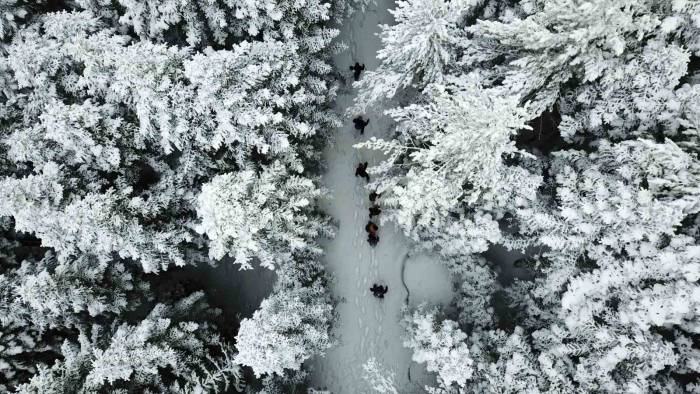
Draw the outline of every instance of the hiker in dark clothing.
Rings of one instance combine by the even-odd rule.
[[[370,246],[374,247],[378,244],[379,240],[379,236],[375,233],[370,233],[368,234],[368,238],[367,240]]]
[[[370,289],[370,290],[373,294],[375,297],[379,298],[381,293],[383,289],[383,286],[378,285],[375,283]]]
[[[365,66],[364,64],[360,65],[357,61],[354,66],[351,66],[348,68],[354,72],[354,77],[355,81],[358,81],[360,76],[360,73],[365,70]]]
[[[367,240],[369,244],[373,247],[377,245],[379,241],[379,236],[377,235],[378,227],[374,222],[370,221],[369,221],[365,227],[365,229],[368,233],[368,238]]]
[[[364,177],[368,183],[370,180],[370,178],[366,170],[368,166],[368,162],[363,162],[365,163],[360,163],[356,169],[355,174],[356,177]]]
[[[374,191],[369,194],[369,198],[370,202],[374,203],[376,200],[376,199],[380,197],[380,193],[379,195],[376,191]]]
[[[353,121],[355,129],[360,130],[360,134],[364,134],[365,127],[370,123],[370,119],[364,120],[363,120],[362,116],[359,116],[355,118],[354,117]]]
[[[375,284],[373,284],[373,285],[370,289],[374,296],[378,298],[383,299],[385,294],[388,292],[388,286],[383,286]]]
[[[373,206],[369,208],[369,217],[371,218],[374,216],[378,216],[381,212],[381,210],[378,205],[373,205]]]

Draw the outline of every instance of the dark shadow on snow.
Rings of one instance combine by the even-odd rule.
[[[222,318],[225,324],[224,330],[228,336],[237,333],[242,319],[251,317],[258,308],[263,300],[270,294],[277,277],[275,272],[257,265],[251,270],[238,270],[239,266],[226,259],[215,267],[205,264],[178,269],[175,275],[184,281],[193,281],[206,292],[209,304],[222,310],[223,314]]]
[[[559,125],[561,122],[561,115],[556,107],[551,111],[546,111],[539,116],[528,123],[532,130],[521,130],[516,137],[516,146],[520,149],[528,151],[537,151],[546,154],[564,148],[567,144],[562,138],[559,132]]]
[[[525,268],[519,268],[517,262],[523,259],[527,259],[531,255],[536,254],[535,250],[530,253],[522,253],[518,251],[511,251],[500,245],[491,245],[487,251],[482,254],[483,257],[493,264],[498,274],[498,279],[501,284],[505,286],[511,284],[515,279],[528,280],[532,280],[534,276],[531,271]]]

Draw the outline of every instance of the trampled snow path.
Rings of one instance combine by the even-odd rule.
[[[402,346],[402,330],[399,324],[401,310],[407,295],[404,283],[410,291],[412,305],[425,301],[434,304],[447,304],[451,298],[451,288],[447,272],[439,262],[426,256],[406,257],[411,243],[391,225],[380,226],[380,243],[374,250],[368,245],[364,228],[368,220],[369,199],[364,180],[353,176],[357,163],[367,161],[372,165],[379,161],[380,154],[353,149],[353,144],[372,136],[386,136],[389,131],[390,120],[382,115],[383,107],[366,114],[372,120],[362,137],[353,127],[351,117],[347,117],[344,128],[337,130],[335,142],[326,149],[325,158],[329,166],[323,182],[331,190],[332,200],[323,208],[340,223],[336,238],[324,244],[326,252],[325,261],[328,269],[335,279],[332,289],[335,296],[342,300],[338,307],[339,317],[336,328],[340,343],[323,357],[317,357],[309,362],[312,369],[312,385],[317,388],[325,388],[335,394],[359,394],[373,392],[363,378],[363,364],[373,356],[390,372],[394,373],[400,393],[422,393],[422,387],[434,379],[431,374],[425,372],[424,366],[412,363],[410,351]],[[394,21],[388,10],[394,7],[393,0],[377,0],[377,4],[371,5],[364,13],[358,12],[344,25],[340,39],[349,45],[348,50],[334,57],[337,67],[348,76],[348,89],[340,94],[337,101],[337,111],[344,114],[357,92],[350,87],[352,79],[348,67],[358,61],[371,70],[377,67],[376,53],[380,46],[380,41],[376,34],[379,30],[378,24],[390,24]],[[373,298],[369,290],[373,283],[389,285],[389,292],[383,301]],[[404,277],[402,281],[402,263],[406,260]]]

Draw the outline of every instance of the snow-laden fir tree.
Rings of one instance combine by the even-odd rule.
[[[272,294],[262,302],[260,309],[254,313],[252,318],[243,320],[236,339],[236,346],[239,353],[235,356],[235,362],[251,367],[256,376],[269,375],[284,376],[286,370],[298,370],[302,363],[314,355],[321,355],[336,342],[330,331],[332,323],[335,319],[327,289],[327,279],[320,264],[310,260],[303,265],[288,263],[280,268],[279,279]]]
[[[494,296],[501,288],[496,273],[489,262],[478,254],[459,255],[445,254],[443,249],[441,259],[450,272],[455,295],[453,302],[459,316],[459,320],[463,325],[471,327],[489,327],[494,323],[495,313],[493,306]]]
[[[302,363],[313,355],[322,354],[333,344],[328,332],[328,328],[332,314],[332,309],[324,300],[324,289],[316,287],[300,287],[283,291],[277,291],[263,301],[259,310],[255,312],[252,318],[243,320],[237,338],[236,345],[239,353],[234,360],[240,364],[250,366],[258,376],[265,374],[283,374],[285,369],[299,369]]]
[[[324,1],[320,0],[300,1],[278,0],[248,1],[218,0],[121,0],[114,1],[96,0],[76,0],[81,7],[115,20],[124,27],[130,29],[141,39],[162,42],[182,42],[191,46],[202,47],[209,45],[225,46],[250,37],[263,40],[305,41],[333,31],[321,25],[346,10],[347,5],[342,1]],[[359,0],[355,3],[365,4],[366,0]]]
[[[59,264],[51,252],[47,253],[39,262],[24,261],[19,269],[14,272],[15,277],[10,280],[14,283],[13,293],[15,298],[12,303],[14,314],[25,322],[39,329],[83,327],[92,319],[108,316],[117,316],[135,309],[139,296],[146,297],[147,284],[139,281],[122,263],[100,264],[96,259],[85,256]],[[88,320],[85,315],[90,316]]]
[[[465,26],[472,21],[500,14],[511,8],[507,3],[494,0],[406,0],[396,2],[396,8],[390,11],[394,18],[393,25],[381,25],[379,36],[382,42],[382,47],[376,55],[380,62],[376,70],[367,70],[361,80],[354,85],[359,89],[352,112],[363,112],[377,104],[395,97],[414,96],[421,90],[431,83],[443,83],[447,75],[454,75],[454,71],[459,65],[463,48],[468,47],[470,42]]]
[[[516,326],[511,333],[502,330],[476,331],[471,333],[468,341],[471,357],[473,361],[473,374],[467,385],[458,392],[463,393],[573,393],[577,391],[571,382],[561,375],[557,368],[566,367],[562,362],[556,359],[554,361],[539,355],[532,348],[522,328]]]
[[[468,347],[464,340],[468,337],[459,328],[455,322],[441,317],[436,309],[430,309],[424,304],[415,310],[407,313],[403,320],[406,331],[406,337],[403,345],[413,350],[412,360],[418,363],[426,363],[426,370],[436,372],[438,376],[438,381],[448,387],[454,384],[463,388],[472,375],[472,367],[473,361],[470,356]]]
[[[36,372],[36,367],[58,356],[57,348],[60,344],[60,334],[54,333],[49,334],[44,330],[31,326],[31,312],[26,306],[17,301],[16,286],[17,271],[23,259],[18,254],[26,254],[23,262],[36,261],[36,256],[31,252],[31,248],[24,245],[16,239],[16,234],[13,234],[11,220],[3,217],[0,221],[0,228],[2,232],[0,238],[0,391],[9,392]]]
[[[373,390],[378,393],[385,394],[400,394],[396,388],[396,384],[394,380],[395,376],[394,372],[387,372],[383,366],[374,358],[372,356],[363,366],[364,373],[363,377],[368,384],[370,384]]]
[[[31,16],[37,9],[42,7],[46,1],[44,0],[35,0],[31,1],[23,0],[1,0],[0,3],[0,27],[0,41],[9,41],[13,35]]]
[[[73,261],[59,262],[51,252],[32,247],[16,240],[19,234],[13,231],[8,220],[8,227],[4,229],[2,251],[3,257],[0,269],[0,338],[0,361],[4,366],[0,385],[7,391],[28,379],[28,374],[35,373],[37,366],[45,366],[60,356],[60,345],[64,338],[68,338],[77,330],[81,330],[99,322],[106,322],[126,313],[132,313],[144,302],[149,300],[148,284],[119,262],[111,264],[99,264],[96,259],[83,256]]]
[[[386,217],[394,221],[413,239],[422,241],[423,246],[444,249],[459,249],[459,253],[466,254],[486,251],[489,242],[497,242],[501,235],[496,221],[503,210],[510,205],[520,205],[534,198],[541,177],[521,165],[508,165],[510,161],[528,160],[532,155],[517,148],[512,138],[519,130],[526,127],[523,110],[517,107],[517,100],[492,94],[489,90],[480,87],[474,74],[457,79],[451,79],[449,84],[432,84],[426,90],[426,102],[393,109],[387,112],[397,123],[396,138],[388,141],[373,138],[356,146],[385,152],[389,156],[371,171],[379,176],[370,185],[382,193],[382,202],[385,207]]]
[[[422,92],[401,98],[401,106],[386,112],[398,123],[393,141],[372,141],[359,145],[386,151],[389,159],[372,170],[380,179],[370,186],[386,189],[389,218],[410,231],[421,247],[439,251],[457,279],[457,317],[475,368],[461,392],[667,392],[692,392],[700,387],[697,380],[699,352],[696,343],[699,296],[697,250],[700,234],[698,216],[698,84],[695,62],[698,51],[699,8],[696,1],[547,1],[525,0],[500,7],[488,2],[472,2],[459,9],[465,12],[439,42],[451,43],[446,50],[456,61],[435,73],[440,83],[419,79],[421,71],[409,78]],[[468,253],[485,251],[493,242],[534,254],[526,259],[533,281],[517,281],[500,291],[488,263]],[[362,100],[377,100],[397,93],[385,86],[398,86],[397,63],[382,61],[377,74],[360,85]],[[385,39],[383,51],[396,56],[416,50],[420,34],[407,29],[409,19],[400,21],[395,30],[407,33],[398,40]],[[489,104],[506,100],[519,119],[507,134],[494,133],[504,115],[493,121]],[[440,13],[424,13],[431,4],[404,1],[397,12],[419,21],[422,14],[440,19]],[[453,141],[448,129],[425,114],[430,105],[460,121]],[[483,94],[448,88],[451,82],[470,75]],[[476,214],[489,219],[492,230],[471,231]],[[442,179],[460,179],[462,168],[468,168],[464,181],[448,188]],[[447,171],[447,175],[415,176],[430,167]],[[488,148],[495,135],[509,150]],[[509,171],[520,174],[514,183],[500,175]],[[443,97],[436,101],[435,86],[444,86]],[[467,149],[451,151],[442,147],[465,144]],[[555,135],[554,144],[541,136],[548,132]],[[444,384],[434,392],[455,392]],[[443,156],[419,155],[443,150]],[[472,128],[479,141],[463,131]],[[549,118],[553,132],[542,126]],[[469,313],[480,306],[485,313]]]
[[[523,230],[536,232],[541,242],[551,248],[556,259],[549,273],[554,281],[560,263],[576,269],[567,273],[569,284],[562,298],[562,306],[579,317],[570,316],[571,322],[589,319],[606,309],[609,297],[614,297],[618,316],[643,327],[659,313],[665,314],[654,325],[674,322],[678,324],[696,314],[692,294],[698,274],[696,240],[684,234],[681,225],[688,216],[697,214],[700,202],[700,191],[697,187],[700,164],[670,141],[661,144],[645,140],[634,140],[613,145],[604,143],[593,153],[586,155],[579,152],[561,152],[555,159],[558,206],[551,216],[523,211],[524,218],[530,225]],[[654,305],[652,294],[660,291],[679,292],[681,311],[670,305]],[[570,278],[571,273],[579,274],[580,278]],[[640,285],[651,280],[649,287]]]
[[[202,192],[198,197],[197,215],[203,219],[198,231],[205,233],[210,240],[209,256],[215,259],[220,259],[228,254],[235,258],[235,262],[248,269],[254,256],[262,266],[273,268],[290,260],[295,253],[305,253],[320,254],[322,250],[312,241],[321,235],[330,236],[326,222],[315,220],[319,215],[314,212],[313,202],[321,193],[312,180],[295,176],[289,176],[282,165],[278,163],[265,168],[259,175],[252,171],[244,171],[219,175],[202,187]]]
[[[119,262],[103,263],[86,255],[71,261],[58,261],[51,251],[39,248],[27,255],[29,247],[9,238],[18,236],[7,227],[1,251],[3,255],[0,276],[0,364],[3,368],[0,378],[0,387],[9,392],[18,387],[20,392],[97,392],[101,389],[118,390],[130,387],[132,391],[155,390],[159,392],[205,392],[222,390],[227,386],[240,388],[243,383],[240,366],[232,360],[236,353],[218,333],[220,328],[212,323],[218,318],[217,311],[206,303],[202,291],[183,297],[154,292],[139,269]],[[139,317],[156,299],[161,300],[146,317]],[[15,253],[28,256],[20,262]]]
[[[325,87],[312,78],[306,80],[293,57],[294,43],[242,43],[227,51],[210,51],[192,56],[189,50],[144,42],[130,44],[128,37],[120,35],[86,12],[52,14],[19,34],[5,59],[21,89],[31,92],[7,103],[7,114],[14,122],[6,139],[12,161],[32,164],[33,174],[22,178],[8,177],[2,181],[6,195],[0,211],[16,218],[18,230],[36,233],[46,246],[55,247],[61,256],[87,252],[106,260],[115,255],[139,261],[147,272],[165,269],[171,264],[182,265],[199,252],[206,241],[193,230],[197,212],[192,200],[200,192],[201,184],[217,174],[246,168],[254,174],[272,172],[278,176],[259,178],[277,183],[286,174],[294,174],[311,192],[302,198],[293,194],[304,189],[290,184],[292,200],[319,196],[302,173],[310,157],[296,144],[315,135],[327,122],[310,108],[325,101]],[[308,222],[324,234],[329,232],[324,218],[313,214]],[[291,211],[289,220],[301,223],[312,210]]]
[[[664,144],[640,139],[615,144],[601,143],[597,150],[589,154],[573,151],[557,153],[552,164],[558,206],[548,213],[537,210],[521,210],[524,233],[535,237],[550,249],[538,264],[544,276],[536,281],[530,293],[532,298],[515,296],[531,315],[533,325],[552,324],[547,328],[532,334],[543,343],[541,349],[559,349],[552,357],[575,357],[577,368],[573,377],[579,384],[590,388],[603,387],[607,390],[648,390],[658,384],[675,386],[669,374],[690,374],[694,368],[688,365],[675,342],[685,343],[697,332],[700,298],[698,252],[697,225],[688,221],[697,215],[699,199],[697,186],[698,162],[668,139]],[[544,306],[554,308],[555,314],[543,315],[536,311]]]
[[[216,332],[205,321],[198,321],[198,316],[205,316],[209,307],[201,302],[203,293],[196,293],[171,305],[159,304],[141,321],[136,324],[114,322],[109,325],[95,325],[81,332],[76,342],[66,341],[62,346],[63,359],[57,361],[49,368],[43,368],[26,384],[19,386],[18,393],[70,392],[96,392],[108,388],[126,391],[177,392],[199,392],[225,388],[229,386],[238,387],[242,383],[240,367],[231,360],[230,349],[221,346]],[[218,356],[210,349],[218,347],[223,354]]]
[[[282,269],[277,292],[307,294],[296,307],[305,312],[317,308],[323,319],[312,319],[322,341],[308,345],[300,354],[302,361],[330,345],[331,304],[325,285],[317,282],[324,272],[314,260],[320,252],[317,239],[332,234],[328,219],[315,208],[321,193],[316,173],[325,131],[339,124],[329,105],[335,93],[328,56],[337,31],[325,24],[349,11],[348,3],[362,4],[366,1],[338,2],[120,1],[84,0],[51,4],[56,13],[21,1],[6,2],[5,20],[23,22],[2,24],[3,35],[0,164],[2,198],[0,215],[12,217],[16,232],[32,234],[43,248],[38,256],[0,267],[0,310],[5,311],[0,329],[1,388],[9,390],[20,384],[22,392],[89,392],[100,391],[209,392],[240,385],[241,368],[234,358],[237,354],[221,337],[216,315],[198,293],[185,300],[148,287],[144,273],[161,272],[175,265],[193,264],[228,255],[246,269],[254,260],[274,269],[280,264],[295,267]],[[306,374],[290,371],[267,386],[302,382]],[[262,226],[256,230],[234,227],[240,217]],[[228,206],[227,216],[216,210],[218,203]],[[249,179],[243,186],[223,180]],[[236,194],[239,186],[247,188],[246,198]],[[250,235],[256,243],[243,242]],[[286,367],[299,369],[301,362]]]
[[[673,98],[672,90],[684,72],[688,54],[700,51],[697,20],[698,4],[692,1],[624,0],[596,0],[581,2],[570,0],[542,1],[520,1],[512,17],[501,20],[482,20],[467,29],[472,37],[460,60],[465,67],[482,70],[485,80],[494,82],[504,90],[503,94],[518,97],[526,107],[531,117],[535,118],[554,104],[560,103],[563,119],[560,131],[563,137],[571,138],[575,133],[604,131],[601,126],[612,129],[611,135],[618,137],[636,128],[647,129],[653,125],[655,115],[665,110],[666,102]]]
[[[440,83],[443,79],[444,70],[454,61],[454,51],[450,48],[458,38],[457,21],[460,17],[462,1],[455,2],[440,0],[409,0],[397,2],[396,8],[390,11],[396,21],[391,26],[382,24],[380,36],[383,46],[376,54],[381,63],[377,70],[368,70],[357,84],[360,90],[356,102],[355,110],[363,112],[381,100],[393,98],[399,90],[412,86],[420,88],[432,82]]]

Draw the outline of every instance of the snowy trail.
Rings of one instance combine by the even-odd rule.
[[[394,373],[400,393],[417,393],[433,379],[424,369],[411,361],[411,353],[402,346],[402,330],[399,324],[401,309],[407,297],[407,287],[411,292],[411,302],[420,299],[435,303],[448,303],[451,297],[448,275],[440,264],[424,256],[409,259],[405,268],[406,282],[402,277],[404,270],[403,264],[409,251],[409,241],[391,225],[379,226],[380,243],[373,249],[368,245],[364,228],[368,220],[369,201],[364,179],[354,177],[355,166],[360,162],[368,161],[372,165],[377,164],[381,158],[379,153],[357,150],[352,147],[355,143],[373,136],[388,136],[390,121],[382,113],[385,108],[377,108],[365,114],[371,121],[362,137],[353,127],[350,116],[346,116],[345,126],[336,131],[335,141],[326,149],[325,158],[328,167],[323,182],[331,192],[332,198],[323,208],[340,223],[336,237],[324,243],[326,266],[335,279],[331,290],[341,301],[338,307],[339,318],[335,328],[341,342],[323,357],[318,357],[311,361],[313,387],[329,389],[334,394],[357,394],[373,392],[363,379],[363,364],[373,356],[389,371]],[[347,89],[339,94],[336,109],[342,115],[351,104],[356,92],[351,86],[352,79],[348,67],[358,61],[371,71],[379,65],[375,55],[382,44],[376,34],[380,24],[393,24],[393,18],[388,11],[395,6],[392,0],[377,0],[377,4],[370,5],[364,13],[358,12],[342,27],[341,38],[349,48],[334,58],[337,68],[347,76]],[[369,290],[373,283],[389,285],[389,292],[383,301],[373,298]],[[427,276],[433,289],[427,292],[427,298],[414,297],[414,292],[420,294]]]

